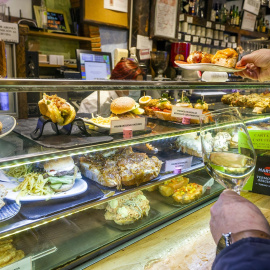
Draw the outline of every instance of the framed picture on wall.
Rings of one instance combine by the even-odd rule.
[[[256,17],[257,17],[256,15],[251,13],[247,11],[244,11],[242,20],[241,29],[250,31],[254,31],[254,29],[256,21]]]
[[[243,3],[243,10],[245,10],[254,14],[257,15],[259,14],[260,6],[260,0],[244,0]]]
[[[167,39],[175,39],[176,37],[178,27],[179,7],[178,9],[179,1],[177,0],[154,0],[153,3],[151,12],[151,16],[150,35],[151,38],[155,37],[159,37]]]
[[[65,12],[61,10],[47,9],[47,30],[50,32],[63,32],[70,33],[70,28],[69,26],[67,17]],[[42,28],[41,24],[40,15],[40,6],[34,6],[34,11],[36,20],[39,28]]]

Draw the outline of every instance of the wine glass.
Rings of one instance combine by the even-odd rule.
[[[155,72],[156,76],[154,80],[159,80],[161,81],[165,79],[163,76],[163,72],[167,69],[169,58],[169,53],[165,51],[152,51],[150,52],[151,60],[151,65]]]
[[[202,153],[204,163],[209,174],[224,187],[236,191],[239,195],[241,190],[253,172],[256,164],[256,154],[251,141],[249,134],[243,121],[240,113],[237,108],[228,108],[211,112],[200,116],[201,133]],[[207,119],[209,120],[207,124]]]

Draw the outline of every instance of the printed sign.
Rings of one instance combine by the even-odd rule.
[[[113,120],[111,121],[110,134],[117,133],[121,133],[123,132],[123,128],[128,127],[132,128],[133,131],[140,130],[144,130],[146,126],[146,118],[142,117],[142,118],[129,119]]]
[[[1,40],[8,42],[15,43],[19,43],[19,39],[18,24],[13,23],[9,23],[3,22],[0,21],[0,34]]]
[[[185,15],[184,14],[180,14],[179,19],[179,21],[184,21],[185,17]]]
[[[192,24],[193,22],[193,17],[187,16],[187,22]]]
[[[186,169],[191,167],[193,157],[191,156],[186,158],[182,158],[171,160],[167,160],[165,164],[165,172],[172,171],[177,168],[182,169],[180,170]]]
[[[263,194],[270,195],[270,157],[268,156],[258,156],[257,158],[257,162],[256,164],[254,177],[253,184],[252,192]]]
[[[200,43],[205,44],[206,40],[206,38],[202,37],[200,39]]]
[[[212,39],[208,38],[206,40],[206,44],[210,45],[212,41]]]
[[[150,59],[150,53],[149,49],[141,49],[140,51],[139,49],[140,60],[145,60]]]
[[[211,21],[207,21],[206,24],[206,28],[212,28],[212,22]]]
[[[193,42],[197,43],[198,41],[199,43],[199,37],[197,36],[193,36]]]
[[[185,41],[189,41],[187,42],[191,41],[191,35],[185,35],[185,39],[184,37]]]
[[[186,117],[190,117],[192,119],[199,119],[202,114],[203,109],[186,108],[181,107],[177,106],[173,106],[172,109],[172,116],[181,118],[185,116]]]
[[[219,46],[219,41],[218,40],[214,40],[214,46]]]
[[[11,264],[0,269],[3,270],[31,270],[32,268],[32,259],[31,257],[27,257],[21,260]]]
[[[270,150],[270,131],[266,130],[250,130],[248,131],[254,148],[255,149]]]

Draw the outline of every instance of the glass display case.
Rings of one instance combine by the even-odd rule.
[[[108,129],[99,129],[85,123],[87,133],[82,133],[80,122],[74,124],[70,135],[60,130],[58,136],[48,122],[44,128],[44,133],[38,140],[29,134],[37,128],[38,118],[20,119],[14,120],[5,116],[0,119],[3,125],[0,141],[1,148],[0,159],[1,176],[0,181],[0,189],[4,187],[8,192],[3,194],[5,204],[0,210],[0,246],[9,245],[5,254],[6,259],[0,262],[0,267],[25,258],[30,258],[34,269],[74,269],[79,265],[94,258],[159,227],[180,218],[185,212],[197,210],[199,206],[211,203],[222,192],[223,187],[212,179],[205,170],[201,156],[200,135],[200,127],[198,123],[186,125],[176,121],[167,121],[153,117],[145,116],[147,123],[145,130],[133,131],[133,137],[123,139],[123,133],[111,134]],[[10,92],[57,93],[60,97],[63,93],[70,102],[69,93],[86,93],[96,91],[100,97],[104,91],[125,90],[146,92],[148,96],[158,92],[169,91],[175,101],[182,96],[182,91],[191,101],[201,97],[209,104],[209,111],[231,106],[220,102],[222,96],[229,93],[239,92],[243,95],[257,94],[267,96],[270,83],[235,83],[169,82],[70,81],[52,80],[0,80],[0,92]],[[258,114],[243,103],[240,110],[247,125],[268,129],[270,115],[266,109]],[[54,179],[70,170],[78,176],[67,177],[63,185],[72,183],[72,187],[67,190],[59,191],[59,183]],[[54,167],[61,158],[65,168]]]

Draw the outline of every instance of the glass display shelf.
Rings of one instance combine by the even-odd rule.
[[[40,248],[37,252],[33,252],[36,246],[36,242],[28,243],[28,250],[32,251],[33,255],[45,249],[44,245],[46,242],[46,248],[50,251],[46,255],[41,257],[34,262],[36,270],[43,270],[45,264],[47,269],[58,268],[65,265],[68,260],[70,269],[78,263],[78,259],[82,262],[90,259],[107,250],[139,235],[148,230],[157,226],[198,206],[218,196],[223,190],[222,186],[215,182],[211,189],[210,194],[204,195],[199,199],[189,204],[175,206],[157,191],[147,191],[148,186],[140,188],[149,201],[150,207],[149,216],[132,224],[121,226],[105,220],[104,216],[105,210],[92,207],[81,212],[75,212],[71,215],[68,215],[61,219],[55,218],[53,222],[47,222],[45,226],[32,226],[31,230],[25,232],[21,232],[21,238],[25,234],[34,234],[40,244]],[[211,178],[203,168],[189,173],[183,174],[193,182],[198,182],[198,177],[200,184],[203,184]],[[153,186],[160,184],[156,182]]]
[[[143,135],[134,136],[130,139],[123,139],[121,134],[112,135],[113,141],[105,143],[101,143],[87,146],[79,146],[66,149],[62,149],[50,148],[42,146],[35,141],[29,139],[14,132],[11,133],[8,137],[0,138],[0,145],[2,148],[2,154],[0,154],[0,169],[3,169],[25,164],[40,162],[56,158],[60,158],[66,156],[70,156],[104,150],[118,147],[150,142],[166,138],[173,138],[185,133],[197,132],[201,131],[199,125],[183,125],[180,123],[174,123],[148,118],[148,124],[152,129],[151,133],[141,134]],[[250,123],[258,121],[268,121],[270,118],[270,113],[266,113],[259,115],[243,115],[244,120],[246,123]],[[94,132],[93,136],[102,136],[101,133]],[[19,147],[12,146],[11,141],[15,144],[19,144]]]
[[[134,81],[104,80],[98,81],[67,80],[37,79],[0,79],[0,92],[47,92],[88,91],[97,91],[120,90],[170,90],[184,90],[188,89],[195,90],[210,90],[217,91],[215,90],[246,89],[270,89],[270,83],[246,82],[218,82],[184,81]]]

